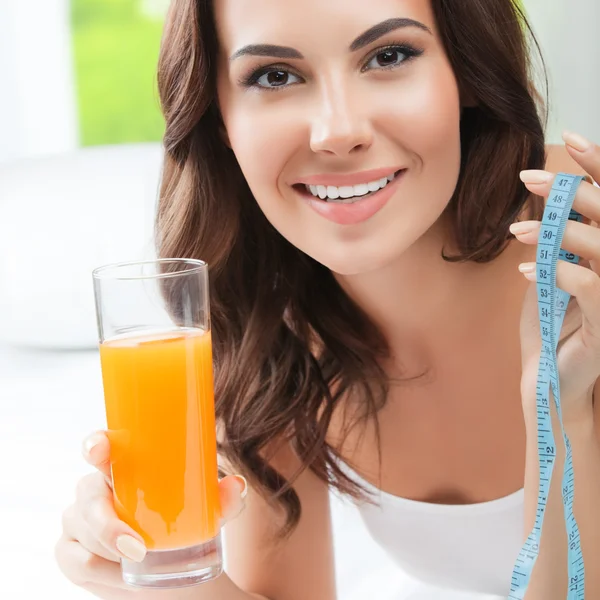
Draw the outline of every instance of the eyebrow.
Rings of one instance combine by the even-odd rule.
[[[390,18],[375,25],[367,30],[356,38],[349,46],[349,51],[354,52],[363,48],[392,31],[405,28],[418,28],[432,35],[431,29],[421,22],[408,18]],[[303,59],[304,57],[299,51],[291,47],[269,44],[251,44],[243,47],[234,52],[229,59],[230,62],[243,56],[252,56],[271,57],[285,59]]]
[[[290,47],[268,44],[253,44],[242,47],[231,56],[229,60],[232,61],[242,56],[254,56],[273,57],[285,59],[304,59],[303,55],[295,49]]]
[[[394,30],[406,28],[418,28],[433,35],[429,27],[418,21],[407,18],[391,18],[375,25],[363,33],[354,40],[350,46],[350,51],[353,52],[359,50]]]

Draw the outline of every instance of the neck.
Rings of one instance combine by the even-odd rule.
[[[405,376],[418,375],[446,362],[450,353],[455,354],[458,346],[466,353],[470,347],[481,353],[481,342],[490,336],[495,307],[510,301],[506,296],[515,297],[522,288],[505,280],[507,260],[515,270],[519,259],[517,246],[509,247],[501,257],[489,263],[481,264],[471,262],[457,263],[444,261],[441,255],[443,248],[446,255],[456,255],[456,248],[447,242],[449,229],[439,222],[395,261],[378,270],[354,275],[336,275],[337,280],[343,288],[379,328],[389,343],[391,364]]]

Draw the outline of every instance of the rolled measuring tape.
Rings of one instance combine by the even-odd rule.
[[[556,286],[556,267],[558,259],[577,264],[580,257],[560,249],[568,220],[582,222],[584,217],[572,209],[574,197],[584,177],[560,173],[555,178],[545,209],[539,234],[536,261],[538,307],[542,347],[538,371],[536,400],[539,467],[538,501],[534,526],[519,554],[513,571],[509,599],[514,600],[523,600],[526,592],[539,551],[542,528],[556,456],[556,445],[552,429],[550,406],[550,387],[552,391],[566,452],[562,484],[562,496],[568,541],[568,587],[567,600],[584,600],[585,588],[584,564],[578,527],[573,513],[574,491],[574,476],[571,446],[563,425],[560,395],[560,385],[557,361],[557,346],[570,295]]]

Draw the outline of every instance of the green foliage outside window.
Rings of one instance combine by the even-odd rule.
[[[164,129],[163,119],[160,113],[156,81],[156,68],[166,4],[165,0],[72,0],[72,25],[81,144],[84,146],[161,140]]]

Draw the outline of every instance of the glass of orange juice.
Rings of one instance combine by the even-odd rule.
[[[158,260],[107,265],[92,271],[100,342],[100,354],[115,505],[118,516],[143,537],[148,551],[143,563],[121,559],[123,581],[137,587],[164,588],[194,585],[217,577],[222,571],[213,373],[207,265],[202,261],[187,259],[158,259]]]

